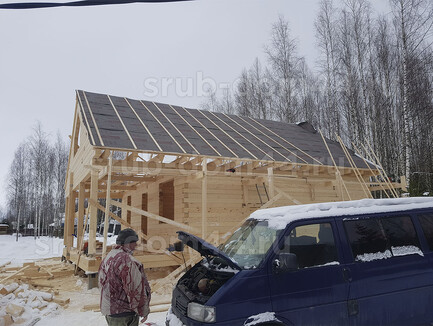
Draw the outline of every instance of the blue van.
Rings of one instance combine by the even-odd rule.
[[[256,211],[246,221],[225,243],[217,248],[196,236],[183,232],[178,232],[179,240],[201,253],[204,259],[187,271],[174,288],[171,308],[167,316],[166,326],[223,325],[227,326],[242,325],[411,325],[430,325],[433,321],[433,198],[402,198],[398,199],[368,199],[353,201],[281,207]]]

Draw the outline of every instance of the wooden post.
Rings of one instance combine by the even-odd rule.
[[[71,171],[69,181],[69,194],[67,198],[67,206],[65,209],[65,218],[64,239],[67,250],[67,255],[69,255],[71,247],[73,246],[74,221],[75,217],[75,195],[73,189],[73,173]]]
[[[110,204],[111,196],[111,192],[112,170],[112,154],[111,152],[109,157],[108,176],[107,184],[106,205],[105,209],[104,226],[104,237],[103,248],[102,257],[104,258],[106,254],[107,246],[107,240],[110,216],[109,215],[111,205]]]
[[[78,212],[77,233],[77,249],[81,251],[80,245],[82,242],[83,235],[84,231],[83,225],[84,221],[85,209],[84,205],[85,203],[85,183],[81,182],[79,186],[78,201]]]
[[[202,170],[203,174],[202,183],[202,238],[205,239],[207,235],[207,183],[207,160],[205,157],[202,162]]]
[[[64,219],[63,230],[64,246],[65,246],[67,251],[67,255],[69,255],[69,250],[68,246],[67,235],[69,232],[68,228],[69,228],[68,222],[68,218],[67,218],[69,210],[69,196],[68,194],[65,198],[65,212]]]
[[[82,250],[83,246],[83,242],[84,236],[86,229],[88,221],[89,214],[88,213],[88,208],[87,208],[85,213],[86,217],[85,218],[84,225],[81,229],[81,233],[82,235],[80,239],[78,240],[77,241],[77,246],[79,254],[75,268],[74,275],[77,275],[78,270],[81,256],[82,256],[83,252]]]
[[[270,167],[268,169],[268,180],[269,194],[269,198],[272,199],[275,195],[275,187],[274,180],[273,169],[274,168]]]
[[[76,194],[75,192],[71,190],[69,195],[69,199],[70,201],[68,207],[69,212],[68,215],[68,220],[69,226],[68,230],[69,232],[67,235],[67,242],[68,252],[71,247],[73,247],[75,230],[75,204]]]
[[[89,229],[88,252],[89,255],[95,255],[96,251],[96,241],[97,219],[97,208],[91,205],[89,211],[90,216]],[[92,170],[91,173],[90,199],[97,202],[98,198],[98,180],[99,174],[97,170]]]

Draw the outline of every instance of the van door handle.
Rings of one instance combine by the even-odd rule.
[[[343,271],[343,279],[347,282],[351,282],[352,280],[351,272],[349,268],[343,268],[342,273]]]

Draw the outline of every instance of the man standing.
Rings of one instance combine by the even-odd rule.
[[[137,326],[139,322],[139,316],[143,317],[141,322],[145,321],[149,312],[149,304],[151,297],[150,287],[147,280],[142,264],[132,256],[132,254],[137,245],[138,237],[137,233],[132,229],[125,229],[119,232],[116,242],[116,246],[108,253],[101,263],[99,270],[99,285],[101,293],[101,298],[100,303],[101,313],[104,315],[109,326]]]

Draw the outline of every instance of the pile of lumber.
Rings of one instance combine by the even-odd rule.
[[[72,275],[74,271],[72,265],[68,265],[59,261],[60,262],[45,262],[40,262],[24,263],[22,267],[8,267],[8,263],[4,264],[0,268],[0,283],[3,283],[9,280],[20,281],[24,281],[30,283],[34,280],[43,279],[50,280],[61,277]]]
[[[27,322],[37,322],[42,318],[56,312],[61,306],[66,307],[70,300],[59,299],[57,298],[58,292],[52,290],[46,291],[41,291],[28,284],[21,282],[20,283],[14,282],[7,284],[0,284],[0,325],[4,325],[21,324]]]

